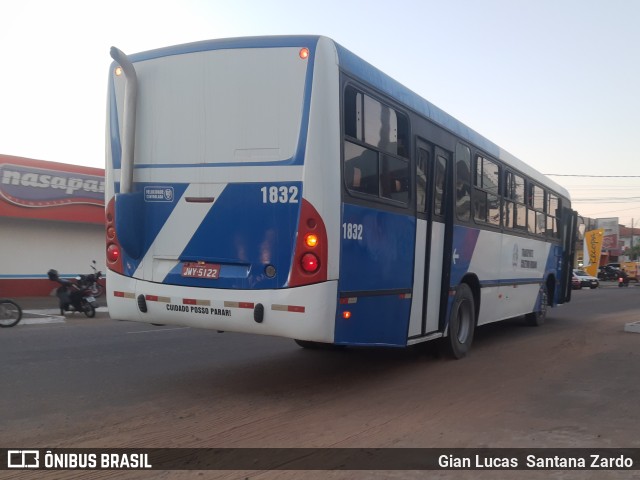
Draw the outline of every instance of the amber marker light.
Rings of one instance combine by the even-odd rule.
[[[351,312],[349,311],[343,311],[342,314],[343,319],[345,319],[347,320],[351,318]]]
[[[318,243],[318,236],[314,234],[309,234],[305,236],[305,243],[307,247],[312,248],[316,247]]]
[[[306,60],[309,56],[309,49],[305,47],[303,48],[301,48],[299,52],[299,55],[301,59]]]

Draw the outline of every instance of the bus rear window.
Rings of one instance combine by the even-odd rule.
[[[165,164],[252,163],[290,160],[295,154],[301,127],[304,98],[304,89],[308,62],[300,60],[297,48],[281,48],[217,50],[162,57],[136,64],[139,81],[136,142],[136,164]],[[118,86],[118,100],[122,102],[123,93]]]

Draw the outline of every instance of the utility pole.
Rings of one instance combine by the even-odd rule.
[[[634,236],[634,220],[632,217],[631,222],[631,246],[632,252],[635,252],[634,247],[635,247]],[[637,255],[633,254],[631,254],[635,257]],[[632,259],[635,260],[636,260],[636,258]]]

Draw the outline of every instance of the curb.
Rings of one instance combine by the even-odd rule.
[[[48,324],[53,323],[66,323],[66,317],[59,314],[59,308],[55,308],[53,309],[29,309],[23,310],[23,317],[17,326],[24,325]],[[95,309],[97,313],[108,313],[108,307],[99,307]]]
[[[24,325],[46,324],[55,323],[65,323],[66,321],[65,317],[59,316],[53,316],[31,317],[26,317],[28,318],[23,317],[17,326]],[[23,312],[23,314],[32,314],[32,312]]]

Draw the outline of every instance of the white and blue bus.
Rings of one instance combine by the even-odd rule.
[[[454,358],[467,354],[476,326],[519,316],[536,325],[543,324],[548,307],[569,301],[576,218],[566,190],[330,39],[320,36],[279,36],[214,40],[169,47],[128,56],[113,47],[109,81],[106,143],[108,304],[111,318],[287,337],[307,348],[327,345],[404,347],[440,337]]]

